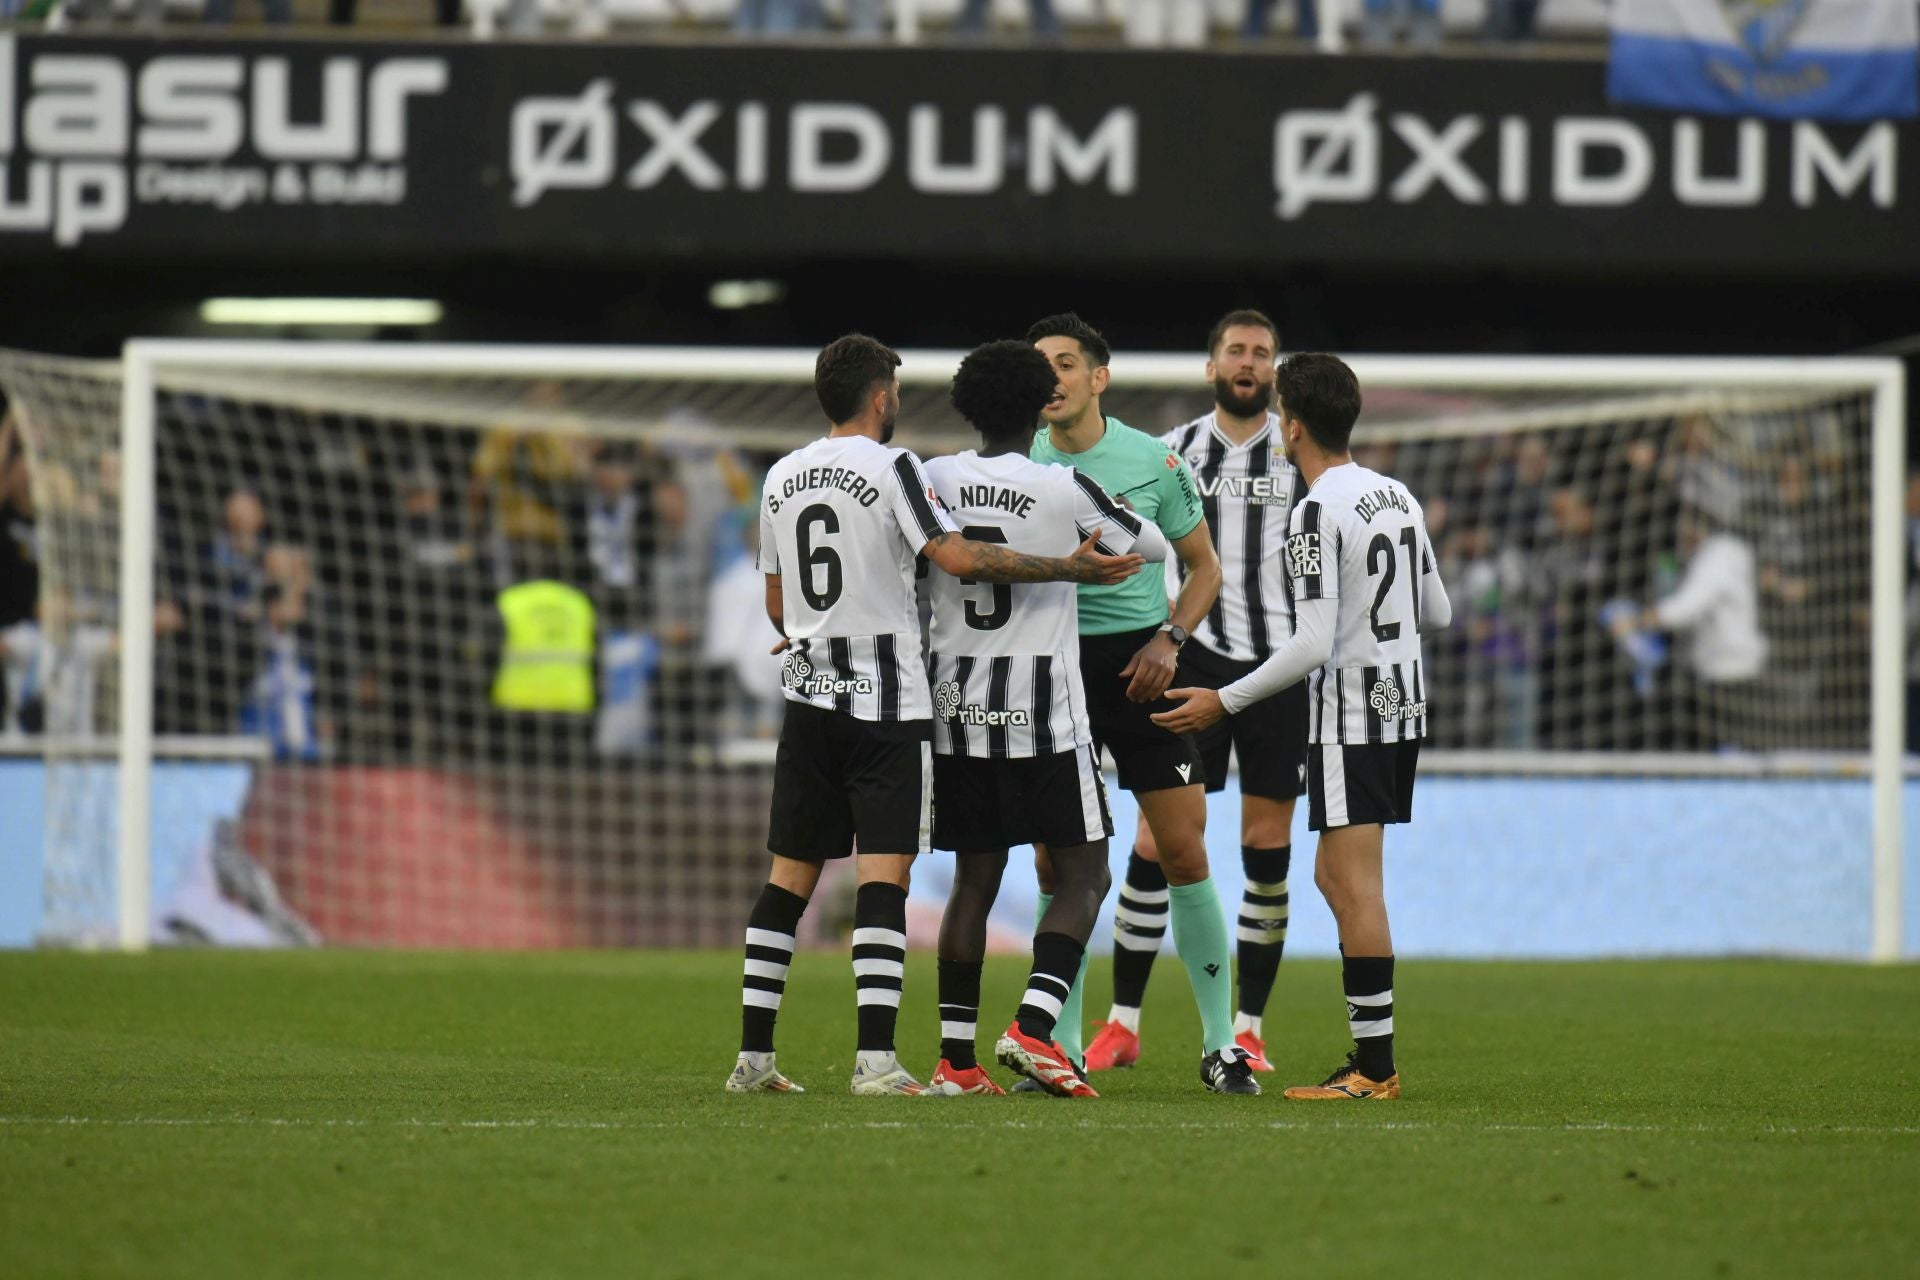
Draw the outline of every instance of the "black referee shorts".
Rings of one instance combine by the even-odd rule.
[[[1369,824],[1401,824],[1410,822],[1420,744],[1418,740],[1397,743],[1339,744],[1311,744],[1308,759],[1309,829],[1316,832]]]
[[[876,854],[922,854],[930,851],[933,783],[931,721],[863,721],[848,714],[788,700],[776,755],[768,848],[774,854],[810,862],[846,857],[857,850]]]
[[[1309,699],[1305,680],[1227,717],[1193,735],[1204,766],[1208,793],[1224,790],[1230,750],[1239,762],[1241,794],[1279,801],[1293,801],[1306,791]],[[1252,672],[1260,664],[1233,660],[1216,654],[1195,640],[1182,647],[1174,687],[1199,687],[1218,690]]]
[[[1191,735],[1176,734],[1152,722],[1151,715],[1176,708],[1177,704],[1163,698],[1145,705],[1126,698],[1127,681],[1118,674],[1159,629],[1151,628],[1108,635],[1084,635],[1080,637],[1081,674],[1087,697],[1090,727],[1097,746],[1105,749],[1114,760],[1120,787],[1138,793],[1207,782],[1207,772]]]
[[[934,848],[960,852],[991,852],[1034,843],[1061,848],[1091,843],[1112,836],[1112,823],[1094,748],[1085,746],[1069,751],[1024,758],[991,758],[936,754],[934,761],[935,793]]]

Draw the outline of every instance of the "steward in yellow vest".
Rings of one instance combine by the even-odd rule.
[[[594,605],[583,592],[557,581],[543,580],[518,584],[499,593],[497,606],[505,627],[505,640],[500,666],[491,690],[495,707],[508,711],[589,714],[595,709],[595,678],[594,665],[596,622]]]

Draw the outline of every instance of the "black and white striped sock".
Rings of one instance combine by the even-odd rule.
[[[1256,1037],[1281,962],[1289,921],[1289,873],[1291,846],[1267,849],[1242,846],[1242,862],[1246,879],[1236,927],[1239,1013],[1236,1030],[1253,1030]]]
[[[957,1070],[966,1070],[978,1066],[976,1053],[977,1020],[983,964],[979,961],[970,962],[941,958],[938,963],[941,1057]]]
[[[770,883],[764,886],[750,916],[745,936],[745,959],[742,989],[742,1033],[741,1048],[743,1052],[772,1052],[774,1027],[784,991],[795,942],[795,932],[808,900]]]
[[[1395,1073],[1393,1050],[1393,981],[1394,957],[1344,957],[1343,976],[1350,1029],[1358,1051],[1357,1066],[1370,1080],[1383,1081]]]
[[[1160,864],[1143,859],[1137,850],[1131,853],[1115,911],[1114,1000],[1110,1018],[1138,1034],[1140,1009],[1151,970],[1168,926],[1169,888]]]
[[[1084,950],[1083,945],[1067,934],[1052,931],[1036,934],[1033,943],[1033,961],[1026,991],[1015,1016],[1022,1033],[1044,1042],[1050,1042],[1063,1007],[1079,970]]]
[[[861,885],[857,890],[852,944],[852,965],[855,973],[859,1051],[894,1052],[895,1031],[904,977],[906,890],[900,886],[876,882]]]

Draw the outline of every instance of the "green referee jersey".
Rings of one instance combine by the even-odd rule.
[[[1184,537],[1203,521],[1203,514],[1192,472],[1185,460],[1161,440],[1107,416],[1105,435],[1092,447],[1080,453],[1063,453],[1053,446],[1049,429],[1038,432],[1030,456],[1034,462],[1069,465],[1098,482],[1112,497],[1123,497],[1139,514],[1153,521],[1171,541]],[[1155,566],[1150,566],[1115,586],[1083,584],[1078,587],[1079,630],[1082,635],[1108,635],[1158,626],[1169,618],[1164,576]]]

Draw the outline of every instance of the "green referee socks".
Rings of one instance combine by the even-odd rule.
[[[1054,1040],[1075,1064],[1079,1064],[1085,1061],[1083,1002],[1084,981],[1088,966],[1089,956],[1083,953],[1079,969],[1055,1024]],[[1052,894],[1039,893],[1036,920],[1043,919],[1052,903]]]
[[[1233,990],[1232,945],[1215,883],[1211,877],[1188,885],[1170,885],[1170,923],[1176,949],[1188,973],[1202,1021],[1204,1053],[1214,1053],[1233,1044]]]

